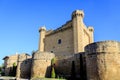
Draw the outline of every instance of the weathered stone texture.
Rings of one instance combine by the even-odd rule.
[[[81,10],[77,10],[73,12],[71,16],[71,20],[70,20],[60,27],[54,30],[49,30],[47,31],[45,27],[41,27],[39,30],[40,34],[39,45],[38,51],[37,52],[33,54],[32,59],[31,74],[31,76],[32,78],[37,77],[41,77],[50,76],[47,74],[50,74],[51,59],[54,57],[56,57],[57,61],[55,64],[55,68],[56,68],[58,74],[63,75],[65,75],[70,76],[71,74],[72,62],[74,62],[75,66],[75,71],[76,75],[80,77],[80,65],[85,64],[80,62],[80,54],[84,52],[84,47],[89,44],[93,42],[94,40],[93,35],[93,31],[94,33],[93,27],[86,27],[86,26],[83,21],[84,17],[84,12]],[[19,60],[17,70],[17,77],[25,77],[29,72],[31,61],[29,60],[28,59],[28,64],[25,64],[25,63],[28,58],[25,57],[25,55],[21,56],[19,56]],[[82,73],[84,71],[83,69]],[[82,61],[82,58],[81,59]]]
[[[10,75],[10,71],[12,70],[14,62],[15,63],[17,64],[18,56],[18,54],[14,54],[16,55],[7,56],[4,58],[4,62],[5,70],[5,74],[6,76]]]
[[[39,43],[39,47],[38,50],[43,51],[44,51],[44,41],[46,30],[46,28],[45,27],[42,27],[39,29],[40,35],[39,39],[40,37],[39,41],[40,39]]]
[[[87,75],[87,80],[120,80],[120,42],[112,41],[107,41],[92,43],[93,42],[94,42],[93,34],[94,30],[93,27],[86,27],[86,26],[83,21],[84,16],[84,12],[81,10],[77,10],[72,13],[71,20],[70,20],[66,23],[57,29],[47,31],[45,27],[41,27],[39,31],[40,33],[39,47],[37,52],[34,53],[31,59],[31,56],[25,54],[21,54],[17,57],[18,56],[8,56],[4,58],[5,62],[5,74],[8,75],[10,70],[10,67],[14,64],[12,63],[17,62],[17,73],[16,77],[19,78],[29,78],[31,73],[31,78],[44,77],[50,77],[51,65],[51,59],[55,57],[56,59],[55,66],[54,64],[55,69],[55,73],[56,72],[58,76],[64,75],[66,77],[70,77],[72,73],[73,72],[74,73],[76,77],[78,77],[82,80],[86,80],[86,73]],[[71,70],[73,70],[74,67],[74,72]],[[18,59],[18,63],[17,61]]]
[[[70,78],[72,66],[72,61],[74,61],[75,60],[73,55],[72,55],[68,57],[63,59],[56,59],[55,68],[55,70],[59,77],[60,76],[62,75],[63,76],[69,76]]]
[[[72,20],[73,34],[73,38],[74,42],[73,40],[74,44],[74,53],[84,52],[84,47],[88,44],[93,42],[93,30],[92,26],[90,31],[90,28],[87,28],[83,21],[84,16],[84,12],[81,10],[77,10],[73,12],[72,15]]]
[[[40,32],[40,39],[39,43],[42,43],[40,44],[39,44],[39,48],[40,46],[42,50],[39,51],[44,51],[51,52],[55,53],[56,57],[62,57],[71,55],[75,53],[84,52],[84,47],[88,44],[93,42],[94,41],[93,36],[93,27],[89,27],[87,28],[83,21],[84,16],[84,12],[81,10],[77,10],[73,12],[71,18],[73,18],[66,23],[57,29],[55,30],[46,31],[45,27],[41,27]],[[60,44],[59,42],[60,39]]]
[[[87,70],[87,79],[90,80],[119,80],[120,78],[120,42],[112,41],[102,41],[104,42],[99,42],[91,44],[85,47],[86,54]]]
[[[44,52],[37,51],[37,52],[33,54],[33,56],[32,61],[33,59],[32,63],[31,74],[31,78],[44,77],[50,77],[50,71],[51,63],[51,59],[55,57],[56,56],[52,53]]]
[[[58,76],[70,77],[72,73],[73,65],[72,67],[72,62],[74,62],[74,64],[75,76],[78,78],[80,78],[80,76],[84,77],[85,80],[86,74],[86,64],[85,57],[85,53],[79,53],[75,54],[70,56],[70,54],[68,57],[60,59],[56,59],[55,68],[55,70]]]
[[[16,76],[18,78],[30,78],[31,70],[31,65],[32,59],[31,61],[31,56],[30,56],[27,54],[19,54],[18,59],[17,71]]]
[[[64,30],[64,29],[61,31],[59,31],[53,34],[49,35],[45,37],[45,51],[50,52],[52,52],[59,58],[63,57],[68,56],[74,53],[73,46],[73,29],[70,24],[69,25],[65,25],[68,27],[70,25],[70,27]],[[59,45],[59,40],[61,40],[61,42]]]
[[[70,20],[60,27],[58,29],[47,31],[45,27],[41,27],[39,33],[40,31],[40,39],[39,43],[42,43],[40,44],[39,45],[39,49],[40,47],[39,51],[47,52],[51,52],[54,53],[56,58],[57,58],[56,69],[58,73],[70,76],[71,75],[71,71],[72,61],[75,61],[76,70],[76,74],[80,75],[80,65],[79,54],[78,57],[74,56],[74,54],[77,54],[81,52],[84,52],[84,47],[88,44],[92,43],[94,41],[93,36],[93,27],[89,27],[87,28],[83,21],[84,16],[84,12],[81,10],[77,10],[73,12],[71,16],[71,20]],[[39,62],[44,62],[41,60],[33,60],[35,61],[34,63],[35,65]],[[33,73],[38,75],[39,71],[38,73],[38,68],[36,67],[37,68],[36,73],[34,73],[35,71]],[[33,65],[33,69],[35,69],[34,67],[36,66]],[[47,63],[45,62],[45,64],[49,64]],[[38,64],[39,66],[42,64]]]

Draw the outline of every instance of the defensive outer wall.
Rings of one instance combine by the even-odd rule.
[[[19,78],[30,78],[31,69],[31,65],[32,61],[31,63],[32,60],[30,55],[23,53],[25,54],[19,54],[18,56],[18,60],[17,69],[16,76],[17,80],[19,80]]]
[[[86,62],[87,76],[87,80],[120,80],[120,42],[112,41],[104,41],[102,42],[98,42],[90,44],[89,45],[85,47],[86,58]]]
[[[32,63],[31,74],[31,78],[44,77],[50,77],[51,63],[51,59],[55,57],[56,56],[52,53],[47,52],[43,52],[37,51],[37,52],[33,54],[32,59]]]

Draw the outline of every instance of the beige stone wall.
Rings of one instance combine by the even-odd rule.
[[[62,59],[56,59],[55,68],[55,70],[58,76],[63,76],[70,77],[71,76],[72,62],[73,60],[74,62],[74,55],[72,56],[70,56],[66,58]]]
[[[30,78],[31,69],[31,65],[32,61],[31,60],[31,56],[30,56],[27,54],[22,53],[24,54],[19,54],[18,59],[17,70],[16,74],[16,78],[19,80],[19,78]]]
[[[44,44],[44,51],[56,53],[54,54],[58,57],[63,57],[71,55],[75,53],[84,52],[84,47],[88,44],[93,42],[94,41],[93,36],[93,28],[91,27],[86,28],[88,27],[86,27],[83,21],[84,16],[84,12],[80,10],[77,10],[73,12],[72,15],[72,20],[69,21],[61,27],[58,28],[58,29],[51,31],[53,30],[49,31],[46,31],[46,35],[45,33],[41,33],[41,35],[45,35],[44,39],[43,39],[39,42],[43,41],[44,42],[43,46]],[[61,44],[58,44],[58,40],[61,39]],[[41,44],[40,46],[42,46]]]
[[[53,34],[49,35],[45,37],[45,51],[49,52],[53,51],[51,52],[55,53],[56,56],[60,58],[65,57],[66,57],[73,54],[74,53],[73,46],[73,27],[72,29],[71,25],[67,25],[65,26],[70,27],[64,30],[61,30]],[[58,43],[59,38],[61,40],[61,44]]]
[[[83,37],[84,35],[83,42],[83,46],[85,47],[87,45],[91,43],[90,40],[90,36],[87,32],[87,31],[84,30],[84,34]]]
[[[32,63],[31,74],[31,78],[35,78],[46,77],[50,77],[51,61],[51,59],[55,57],[56,56],[52,53],[44,52],[37,51],[37,52],[33,54],[33,56],[32,60],[33,58]]]
[[[84,29],[84,24],[83,20],[84,16],[84,12],[82,11],[77,10],[73,12],[72,15],[72,24],[73,28],[74,42],[74,53],[77,53],[85,51],[84,50],[84,45],[83,47],[84,44],[83,43],[84,39],[83,41],[84,34],[84,30],[83,27]]]
[[[102,41],[104,42],[99,42],[91,44],[87,46],[86,47],[85,49],[86,53],[87,73],[87,79],[90,80],[119,80],[120,78],[120,42],[112,41]]]
[[[13,63],[16,63],[17,65],[18,54],[13,55],[9,56],[7,60],[6,59],[6,63],[7,65],[5,66],[9,67],[13,66]]]
[[[37,49],[40,51],[44,51],[44,41],[46,32],[46,28],[45,27],[41,27],[39,30],[40,34],[39,44],[39,48]]]
[[[17,65],[18,54],[14,54],[16,55],[7,56],[4,60],[5,71],[5,75],[8,76],[10,72],[11,69],[12,71],[13,64],[16,63]]]
[[[71,77],[72,71],[72,63],[74,60],[74,65],[75,69],[74,67],[75,72],[75,76],[78,78],[80,78],[80,75],[85,78],[82,80],[85,80],[86,74],[86,66],[85,57],[85,53],[79,53],[77,54],[72,55],[60,60],[61,59],[56,59],[55,68],[56,73],[58,76],[62,76],[67,77],[65,78]]]
[[[87,28],[83,21],[84,16],[84,12],[80,10],[77,10],[72,13],[71,20],[69,21],[68,22],[57,29],[55,30],[46,31],[45,33],[41,33],[40,35],[46,35],[43,37],[45,38],[41,40],[41,37],[40,39],[41,41],[39,42],[43,41],[44,43],[43,42],[44,47],[44,51],[42,52],[46,51],[49,52],[53,52],[55,55],[57,59],[56,68],[58,72],[59,73],[64,74],[70,76],[71,72],[71,69],[72,61],[75,61],[76,70],[76,74],[80,75],[80,65],[79,54],[78,57],[74,57],[74,53],[75,55],[81,53],[79,52],[84,52],[84,47],[89,44],[93,42],[94,41],[93,36],[93,29],[94,28],[90,27]],[[40,60],[37,60],[37,61],[33,63],[36,65],[36,63],[40,62]],[[61,44],[58,43],[59,40],[61,40]],[[44,62],[46,63],[45,65],[49,63]],[[44,31],[46,30],[44,27]],[[35,73],[36,75],[37,73],[37,72]],[[43,45],[38,45],[41,46]],[[39,66],[41,65],[40,63]],[[41,51],[40,49],[39,51]],[[33,71],[35,72],[35,70]]]
[[[80,10],[77,10],[72,13],[71,20],[70,20],[63,25],[57,29],[55,30],[51,30],[47,31],[45,27],[41,27],[39,31],[40,33],[39,45],[38,50],[35,54],[33,54],[32,62],[32,66],[29,65],[31,65],[31,61],[30,58],[32,57],[25,55],[27,54],[19,55],[17,71],[17,75],[15,75],[19,78],[20,77],[28,77],[28,76],[30,73],[30,67],[31,69],[31,77],[45,77],[49,72],[49,68],[51,64],[51,60],[54,56],[57,58],[56,69],[59,70],[57,71],[66,75],[70,75],[71,73],[71,69],[72,61],[75,61],[76,67],[76,72],[79,76],[80,70],[80,64],[77,63],[80,63],[79,57],[79,53],[82,52],[84,52],[84,47],[88,44],[93,42],[94,41],[93,36],[93,29],[94,28],[90,27],[87,28],[83,21],[84,17],[84,12]],[[5,60],[6,62],[4,63],[8,66],[11,66],[15,60],[16,60],[17,63],[17,60],[18,59],[12,60],[14,59],[13,56],[11,60],[7,59]],[[74,56],[77,55],[78,53],[78,56]],[[46,72],[47,70],[48,72],[48,73]],[[27,61],[27,65],[26,63]]]
[[[94,39],[93,36],[93,28],[91,27],[87,28],[83,21],[84,17],[84,12],[81,10],[77,10],[73,12],[72,15],[72,24],[73,28],[74,42],[74,53],[84,52],[84,48],[87,44],[92,43]]]

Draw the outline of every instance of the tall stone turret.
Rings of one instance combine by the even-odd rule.
[[[83,29],[84,25],[83,20],[84,16],[84,12],[81,10],[77,10],[73,12],[72,15],[72,21],[73,31],[74,45],[74,53],[83,52],[84,50],[83,42],[84,38],[83,40],[84,37],[84,34]]]
[[[31,73],[31,77],[32,79],[42,77],[50,77],[51,62],[51,59],[55,57],[56,56],[52,53],[48,52],[45,51],[45,44],[44,46],[45,42],[46,28],[45,27],[41,27],[39,30],[40,34],[39,45],[38,51],[34,52],[32,56],[32,62]]]
[[[46,32],[46,28],[45,27],[41,27],[39,30],[40,34],[39,45],[39,49],[38,50],[42,52],[44,51],[44,40]]]
[[[89,26],[88,28],[90,36],[90,43],[93,43],[94,41],[93,34],[94,30],[93,27]]]

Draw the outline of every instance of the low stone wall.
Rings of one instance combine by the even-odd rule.
[[[86,61],[87,65],[86,63],[87,71],[87,80],[120,80],[120,42],[112,41],[102,41],[104,42],[99,42],[88,45],[85,47],[86,55]]]

